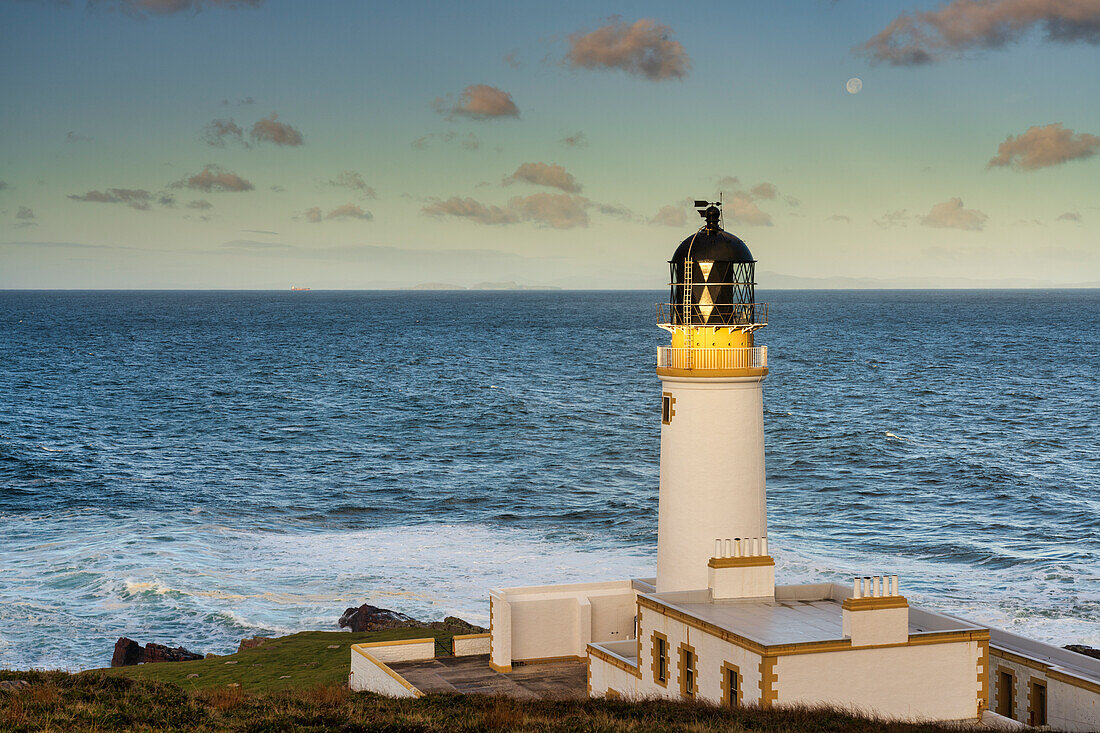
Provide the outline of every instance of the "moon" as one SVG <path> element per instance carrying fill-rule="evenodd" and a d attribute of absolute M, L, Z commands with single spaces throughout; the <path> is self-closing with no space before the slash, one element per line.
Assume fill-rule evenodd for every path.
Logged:
<path fill-rule="evenodd" d="M 852 77 L 846 83 L 846 89 L 849 94 L 856 94 L 861 91 L 863 84 L 862 80 L 857 77 Z"/>

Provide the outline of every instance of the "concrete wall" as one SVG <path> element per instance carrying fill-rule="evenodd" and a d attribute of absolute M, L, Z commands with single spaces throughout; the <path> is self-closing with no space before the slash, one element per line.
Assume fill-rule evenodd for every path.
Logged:
<path fill-rule="evenodd" d="M 1032 682 L 1047 684 L 1047 724 L 1057 731 L 1100 731 L 1100 684 L 1079 681 L 1075 684 L 1056 672 L 1051 675 L 1049 666 L 1038 660 L 1023 658 L 991 648 L 990 653 L 990 709 L 996 712 L 1001 710 L 1001 688 L 999 681 L 1001 671 L 1008 671 L 1013 677 L 1013 705 L 1008 717 L 1023 723 L 1030 723 L 1033 702 L 1031 698 Z"/>
<path fill-rule="evenodd" d="M 425 638 L 423 639 L 397 640 L 356 645 L 381 662 L 413 661 L 435 658 L 435 638 Z"/>
<path fill-rule="evenodd" d="M 977 675 L 980 647 L 977 641 L 861 649 L 777 657 L 775 665 L 777 704 L 836 704 L 887 717 L 911 720 L 957 720 L 977 718 L 980 684 Z"/>
<path fill-rule="evenodd" d="M 491 649 L 491 635 L 487 633 L 483 634 L 457 635 L 452 638 L 452 653 L 455 657 L 489 654 Z"/>
<path fill-rule="evenodd" d="M 658 593 L 703 589 L 708 587 L 708 561 L 713 555 L 715 539 L 740 537 L 759 538 L 767 536 L 765 492 L 762 377 L 737 377 L 706 379 L 662 376 L 662 390 L 675 400 L 671 422 L 661 425 L 660 484 L 658 535 L 657 589 Z"/>
<path fill-rule="evenodd" d="M 369 691 L 393 697 L 420 697 L 421 693 L 371 653 L 375 650 L 365 648 L 373 645 L 352 645 L 351 650 L 351 665 L 349 679 L 349 688 L 355 691 Z M 434 639 L 432 641 L 434 654 Z M 390 652 L 396 655 L 400 652 Z"/>
<path fill-rule="evenodd" d="M 696 674 L 699 698 L 716 704 L 722 701 L 722 667 L 725 662 L 735 665 L 740 670 L 742 704 L 760 704 L 761 656 L 672 619 L 651 609 L 644 608 L 641 617 L 641 654 L 639 661 L 641 676 L 637 686 L 639 696 L 680 699 L 679 647 L 682 642 L 694 647 L 697 657 Z M 667 637 L 669 652 L 669 678 L 667 686 L 662 686 L 655 681 L 652 667 L 654 630 Z"/>
<path fill-rule="evenodd" d="M 612 582 L 502 589 L 491 594 L 492 663 L 499 668 L 506 668 L 515 662 L 564 657 L 585 658 L 588 643 L 595 641 L 616 641 L 633 637 L 636 596 L 631 580 Z"/>

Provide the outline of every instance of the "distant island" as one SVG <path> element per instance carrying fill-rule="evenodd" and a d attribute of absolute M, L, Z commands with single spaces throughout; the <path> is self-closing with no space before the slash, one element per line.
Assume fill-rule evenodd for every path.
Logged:
<path fill-rule="evenodd" d="M 430 282 L 417 284 L 410 289 L 415 290 L 436 290 L 440 291 L 475 290 L 561 290 L 561 287 L 541 285 L 527 285 L 519 284 L 514 281 L 501 281 L 499 282 L 481 282 L 467 287 L 455 284 Z"/>

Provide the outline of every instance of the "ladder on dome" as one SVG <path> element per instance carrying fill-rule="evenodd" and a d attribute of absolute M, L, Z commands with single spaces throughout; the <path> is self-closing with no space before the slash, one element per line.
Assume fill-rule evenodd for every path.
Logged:
<path fill-rule="evenodd" d="M 687 256 L 684 261 L 684 268 L 681 325 L 684 333 L 683 342 L 686 366 L 687 370 L 692 368 L 693 332 L 691 327 L 692 319 L 692 290 L 693 261 Z"/>

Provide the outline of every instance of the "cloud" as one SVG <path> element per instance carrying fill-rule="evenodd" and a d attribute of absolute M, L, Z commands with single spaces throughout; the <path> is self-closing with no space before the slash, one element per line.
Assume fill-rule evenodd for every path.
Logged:
<path fill-rule="evenodd" d="M 217 147 L 224 147 L 227 139 L 231 142 L 247 145 L 244 140 L 244 130 L 231 119 L 214 119 L 204 127 L 202 139 L 209 145 Z"/>
<path fill-rule="evenodd" d="M 214 207 L 209 201 L 202 199 L 189 201 L 186 208 L 200 210 L 208 210 Z"/>
<path fill-rule="evenodd" d="M 588 147 L 588 141 L 584 133 L 580 131 L 573 134 L 565 136 L 561 140 L 562 143 L 570 147 Z"/>
<path fill-rule="evenodd" d="M 452 105 L 446 98 L 437 98 L 433 104 L 437 111 L 451 119 L 458 117 L 464 117 L 476 120 L 485 120 L 506 117 L 519 117 L 519 110 L 512 98 L 511 94 L 493 86 L 482 84 L 474 84 L 466 87 L 460 95 L 457 103 Z"/>
<path fill-rule="evenodd" d="M 338 219 L 352 219 L 369 220 L 374 217 L 369 211 L 365 211 L 355 204 L 349 203 L 338 206 L 326 214 L 325 220 Z"/>
<path fill-rule="evenodd" d="M 4 190 L 4 189 L 8 188 L 8 184 L 4 181 L 0 180 L 0 190 Z"/>
<path fill-rule="evenodd" d="M 253 97 L 249 96 L 247 97 L 241 98 L 235 101 L 231 101 L 227 98 L 223 98 L 221 101 L 222 106 L 231 106 L 229 105 L 238 106 L 250 105 L 257 104 Z"/>
<path fill-rule="evenodd" d="M 365 198 L 376 199 L 376 192 L 374 188 L 366 184 L 362 177 L 359 173 L 350 170 L 346 170 L 341 172 L 333 179 L 326 182 L 326 185 L 346 188 L 360 192 Z"/>
<path fill-rule="evenodd" d="M 519 212 L 523 219 L 536 222 L 557 229 L 564 229 L 587 226 L 589 221 L 586 209 L 592 203 L 583 197 L 569 194 L 553 194 L 541 192 L 522 198 L 518 197 L 509 200 L 509 208 Z"/>
<path fill-rule="evenodd" d="M 953 0 L 932 11 L 902 14 L 892 21 L 886 28 L 856 49 L 876 63 L 883 62 L 897 66 L 907 66 L 929 64 L 940 60 L 945 56 L 973 49 L 999 48 L 1018 41 L 1034 28 L 1042 28 L 1047 41 L 1059 43 L 1083 42 L 1095 45 L 1100 43 L 1100 4 L 1095 0 Z"/>
<path fill-rule="evenodd" d="M 470 197 L 463 198 L 455 196 L 441 201 L 435 201 L 422 208 L 422 213 L 432 216 L 451 216 L 469 219 L 479 224 L 492 225 L 499 225 L 517 223 L 520 219 L 516 213 L 494 205 L 487 206 Z"/>
<path fill-rule="evenodd" d="M 988 162 L 987 168 L 1011 165 L 1016 171 L 1028 171 L 1092 157 L 1100 150 L 1100 137 L 1085 133 L 1076 134 L 1059 123 L 1055 123 L 1044 126 L 1033 126 L 1019 136 L 1010 136 L 999 145 L 997 155 Z"/>
<path fill-rule="evenodd" d="M 850 224 L 852 221 L 851 217 L 846 215 L 835 214 L 827 217 L 826 221 L 833 221 L 845 223 Z"/>
<path fill-rule="evenodd" d="M 75 143 L 92 141 L 94 139 L 91 137 L 82 135 L 77 133 L 73 131 L 69 131 L 66 136 L 66 143 Z"/>
<path fill-rule="evenodd" d="M 227 171 L 216 165 L 208 165 L 199 173 L 185 178 L 173 184 L 172 187 L 184 187 L 209 192 L 223 191 L 228 192 L 240 192 L 253 190 L 253 184 L 234 173 Z"/>
<path fill-rule="evenodd" d="M 878 226 L 883 229 L 908 226 L 911 217 L 906 209 L 901 210 L 896 210 L 885 214 L 879 219 L 874 219 L 873 222 Z"/>
<path fill-rule="evenodd" d="M 618 20 L 588 33 L 580 32 L 569 35 L 569 50 L 565 57 L 565 63 L 575 68 L 598 69 L 620 69 L 628 73 L 656 81 L 684 78 L 690 69 L 690 60 L 680 43 L 670 39 L 673 32 L 670 28 L 651 19 L 640 19 L 632 24 Z"/>
<path fill-rule="evenodd" d="M 730 188 L 734 189 L 738 189 L 741 187 L 741 183 L 738 177 L 732 176 L 725 176 L 718 179 L 716 183 L 717 188 L 722 189 Z"/>
<path fill-rule="evenodd" d="M 687 225 L 687 216 L 683 206 L 667 205 L 661 208 L 649 221 L 648 223 L 681 228 Z"/>
<path fill-rule="evenodd" d="M 275 112 L 257 122 L 251 127 L 250 136 L 253 141 L 260 142 L 270 142 L 280 146 L 301 146 L 304 141 L 301 133 L 291 126 L 277 121 L 278 116 Z"/>
<path fill-rule="evenodd" d="M 503 56 L 503 60 L 510 68 L 517 69 L 521 68 L 522 64 L 518 58 L 518 51 L 512 51 Z"/>
<path fill-rule="evenodd" d="M 562 166 L 556 164 L 534 163 L 524 163 L 511 175 L 504 178 L 502 182 L 505 186 L 520 181 L 538 185 L 556 188 L 569 193 L 579 193 L 583 187 L 577 183 L 573 175 L 568 173 Z"/>
<path fill-rule="evenodd" d="M 753 186 L 750 190 L 751 195 L 756 199 L 768 199 L 770 200 L 778 198 L 778 190 L 774 184 L 765 182 Z"/>
<path fill-rule="evenodd" d="M 467 150 L 477 150 L 480 146 L 480 140 L 472 133 L 468 133 L 464 135 L 459 135 L 453 132 L 445 133 L 431 133 L 418 138 L 412 142 L 412 148 L 420 150 L 425 149 L 430 144 L 435 141 L 446 143 L 456 142 L 463 148 Z"/>
<path fill-rule="evenodd" d="M 17 221 L 16 227 L 21 228 L 25 228 L 33 226 L 37 226 L 36 216 L 34 212 L 30 207 L 24 206 L 19 206 L 15 217 Z"/>
<path fill-rule="evenodd" d="M 103 191 L 93 190 L 81 195 L 68 195 L 69 199 L 86 202 L 115 204 L 120 203 L 138 210 L 148 210 L 153 196 L 149 191 L 141 189 L 131 189 L 111 188 Z"/>
<path fill-rule="evenodd" d="M 582 196 L 571 194 L 554 194 L 542 192 L 524 197 L 512 197 L 506 206 L 486 205 L 472 198 L 452 197 L 446 200 L 434 201 L 423 207 L 422 213 L 432 216 L 450 216 L 468 219 L 477 223 L 487 225 L 503 225 L 527 221 L 558 229 L 565 229 L 588 226 L 589 221 L 587 209 L 598 204 Z M 619 212 L 618 207 L 608 207 L 615 212 Z"/>
<path fill-rule="evenodd" d="M 169 15 L 182 12 L 192 12 L 196 13 L 207 8 L 225 8 L 258 7 L 263 4 L 264 0 L 89 0 L 89 6 L 104 5 L 117 8 L 129 14 L 141 16 L 148 14 L 157 15 Z"/>
<path fill-rule="evenodd" d="M 957 197 L 935 205 L 931 208 L 930 212 L 921 219 L 921 225 L 939 228 L 952 228 L 973 231 L 977 231 L 983 229 L 988 217 L 985 213 L 974 209 L 964 209 L 962 199 Z"/>
<path fill-rule="evenodd" d="M 1081 222 L 1081 216 L 1079 212 L 1065 212 L 1057 217 L 1057 220 L 1064 221 Z"/>
<path fill-rule="evenodd" d="M 773 226 L 771 217 L 757 207 L 752 195 L 741 192 L 735 192 L 723 203 L 723 218 L 735 222 L 752 226 Z"/>
<path fill-rule="evenodd" d="M 323 220 L 346 219 L 369 220 L 373 219 L 373 215 L 369 211 L 365 211 L 357 205 L 349 203 L 338 206 L 330 211 L 326 214 L 322 215 L 322 210 L 318 207 L 312 207 L 306 210 L 303 215 L 308 223 L 319 223 Z"/>

